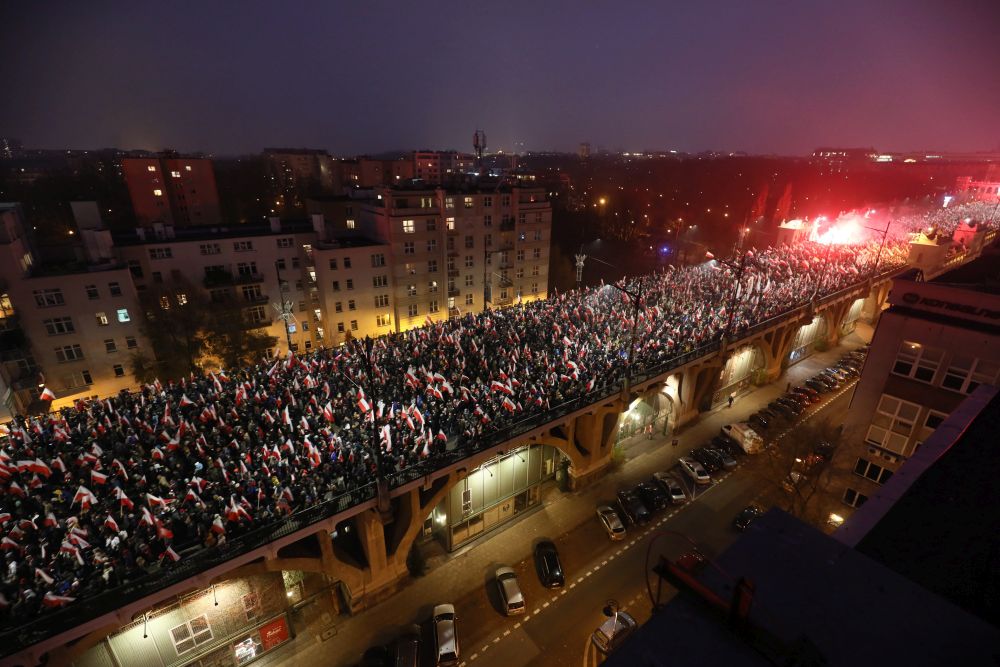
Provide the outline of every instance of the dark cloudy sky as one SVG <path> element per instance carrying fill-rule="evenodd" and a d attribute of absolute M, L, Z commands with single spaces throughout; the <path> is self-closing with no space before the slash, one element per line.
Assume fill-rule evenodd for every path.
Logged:
<path fill-rule="evenodd" d="M 986 150 L 1000 148 L 1000 0 L 774 0 L 602 2 L 578 0 L 478 2 L 326 2 L 4 2 L 0 10 L 4 46 L 0 58 L 0 136 L 18 137 L 29 147 L 177 148 L 226 154 L 257 151 L 266 146 L 310 146 L 345 154 L 420 147 L 469 149 L 475 127 L 486 129 L 491 149 L 574 149 L 581 140 L 612 149 L 743 150 L 753 152 L 805 153 L 820 145 L 875 146 L 884 149 Z"/>

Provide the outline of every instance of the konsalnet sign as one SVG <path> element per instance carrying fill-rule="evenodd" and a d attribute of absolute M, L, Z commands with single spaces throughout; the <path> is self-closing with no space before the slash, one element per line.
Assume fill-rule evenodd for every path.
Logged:
<path fill-rule="evenodd" d="M 900 303 L 904 305 L 934 311 L 940 311 L 969 316 L 981 319 L 994 321 L 1000 319 L 1000 310 L 993 309 L 965 302 L 940 298 L 914 292 L 904 292 L 900 298 Z"/>

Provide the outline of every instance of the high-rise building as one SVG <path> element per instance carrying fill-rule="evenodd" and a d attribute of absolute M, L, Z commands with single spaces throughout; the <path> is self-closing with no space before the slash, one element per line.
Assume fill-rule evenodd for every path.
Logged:
<path fill-rule="evenodd" d="M 453 151 L 414 151 L 412 155 L 413 171 L 413 177 L 428 186 L 445 185 L 459 182 L 466 176 L 475 171 L 476 161 L 475 156 Z"/>
<path fill-rule="evenodd" d="M 340 169 L 337 161 L 324 150 L 317 149 L 268 148 L 263 151 L 267 161 L 268 177 L 271 184 L 271 196 L 273 200 L 269 209 L 272 214 L 279 215 L 292 210 L 301 210 L 307 196 L 339 191 Z"/>
<path fill-rule="evenodd" d="M 918 451 L 922 443 L 959 403 L 981 384 L 995 384 L 1000 376 L 1000 277 L 997 248 L 989 248 L 977 259 L 930 280 L 920 280 L 916 269 L 896 277 L 888 297 L 889 308 L 882 312 L 849 412 L 848 433 L 854 436 L 844 445 L 857 448 L 850 458 L 854 463 L 852 482 L 842 490 L 844 504 L 859 508 L 908 459 Z"/>
<path fill-rule="evenodd" d="M 122 160 L 122 167 L 136 219 L 140 224 L 159 223 L 170 224 L 180 227 L 218 224 L 220 219 L 218 194 L 211 160 L 197 157 L 182 157 L 172 153 L 166 153 L 153 157 L 127 157 Z"/>

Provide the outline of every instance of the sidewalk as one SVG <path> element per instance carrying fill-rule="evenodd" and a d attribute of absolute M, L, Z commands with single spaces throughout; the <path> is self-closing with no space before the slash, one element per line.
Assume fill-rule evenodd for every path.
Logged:
<path fill-rule="evenodd" d="M 613 497 L 618 490 L 673 465 L 678 457 L 711 439 L 723 425 L 742 420 L 783 393 L 788 382 L 795 386 L 835 360 L 846 350 L 862 344 L 859 336 L 851 335 L 839 346 L 825 352 L 818 352 L 787 370 L 776 382 L 761 387 L 737 399 L 732 407 L 723 406 L 701 414 L 697 421 L 667 437 L 657 433 L 653 439 L 637 434 L 625 440 L 626 462 L 591 486 L 577 492 L 561 492 L 551 487 L 543 490 L 543 505 L 511 525 L 443 558 L 443 562 L 422 577 L 414 579 L 390 599 L 352 617 L 337 617 L 334 621 L 337 634 L 327 641 L 320 640 L 319 614 L 314 624 L 297 630 L 299 635 L 287 648 L 275 651 L 271 660 L 261 661 L 267 664 L 284 664 L 296 659 L 308 665 L 319 664 L 340 665 L 353 664 L 366 648 L 384 635 L 384 629 L 424 620 L 432 604 L 456 599 L 482 585 L 482 572 L 492 563 L 516 563 L 529 556 L 533 541 L 541 537 L 556 538 L 592 519 L 595 505 L 601 500 Z M 680 441 L 677 449 L 670 445 L 674 437 Z"/>

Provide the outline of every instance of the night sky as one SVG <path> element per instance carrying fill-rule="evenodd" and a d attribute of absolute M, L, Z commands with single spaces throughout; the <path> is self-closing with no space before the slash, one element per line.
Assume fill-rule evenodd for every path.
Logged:
<path fill-rule="evenodd" d="M 471 151 L 471 136 L 477 126 L 486 129 L 491 150 L 575 150 L 581 140 L 609 149 L 740 150 L 757 153 L 805 154 L 818 146 L 873 146 L 885 150 L 991 150 L 1000 148 L 1000 0 L 838 0 L 642 2 L 371 2 L 3 3 L 0 18 L 5 42 L 0 64 L 4 100 L 0 112 L 0 135 L 20 138 L 27 147 L 180 149 L 229 154 L 260 151 L 264 146 L 309 146 L 345 155 L 422 147 Z"/>

